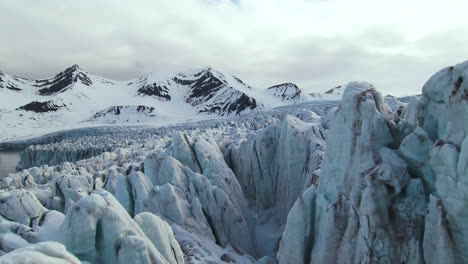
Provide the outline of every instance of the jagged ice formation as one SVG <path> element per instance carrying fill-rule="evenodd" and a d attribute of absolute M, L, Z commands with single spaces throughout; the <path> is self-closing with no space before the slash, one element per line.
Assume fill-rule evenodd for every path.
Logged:
<path fill-rule="evenodd" d="M 468 121 L 465 117 L 468 113 L 468 62 L 441 70 L 426 82 L 421 96 L 408 98 L 403 101 L 393 97 L 384 97 L 369 83 L 352 82 L 345 87 L 341 102 L 307 103 L 239 117 L 160 128 L 97 128 L 55 134 L 32 140 L 8 143 L 13 145 L 44 143 L 26 148 L 19 168 L 29 168 L 0 179 L 0 263 L 35 258 L 45 263 L 52 259 L 58 263 L 77 263 L 84 260 L 93 263 L 370 263 L 463 263 L 468 261 L 465 238 L 468 234 L 466 201 L 468 169 Z M 213 81 L 214 98 L 227 77 L 206 70 L 200 77 Z M 164 83 L 156 87 L 147 87 L 141 91 L 157 96 L 165 96 Z M 194 95 L 192 103 L 199 106 L 199 96 Z M 176 82 L 190 82 L 180 75 Z M 194 93 L 206 86 L 197 84 Z"/>

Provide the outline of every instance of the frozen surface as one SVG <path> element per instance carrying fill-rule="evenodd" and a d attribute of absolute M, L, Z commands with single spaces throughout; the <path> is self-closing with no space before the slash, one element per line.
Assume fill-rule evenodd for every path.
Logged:
<path fill-rule="evenodd" d="M 291 260 L 307 263 L 356 263 L 365 262 L 414 263 L 421 259 L 420 251 L 418 255 L 411 249 L 417 242 L 421 243 L 421 237 L 417 235 L 423 226 L 422 217 L 424 210 L 408 210 L 413 208 L 418 196 L 408 198 L 405 191 L 411 182 L 411 177 L 406 171 L 406 163 L 390 148 L 395 142 L 392 133 L 396 126 L 393 114 L 384 102 L 382 96 L 368 83 L 351 83 L 346 87 L 341 107 L 331 125 L 327 142 L 326 158 L 316 187 L 312 187 L 296 203 L 290 213 L 278 256 L 280 263 L 298 263 Z M 413 222 L 415 226 L 398 226 L 402 222 Z M 299 248 L 296 241 L 305 241 Z"/>
<path fill-rule="evenodd" d="M 383 96 L 369 83 L 355 82 L 331 90 L 321 97 L 340 97 L 341 101 L 314 101 L 291 104 L 296 94 L 281 85 L 262 95 L 236 78 L 222 74 L 210 68 L 178 74 L 176 79 L 150 75 L 125 84 L 136 88 L 136 96 L 170 104 L 179 96 L 191 110 L 210 118 L 169 125 L 136 125 L 90 126 L 88 121 L 80 128 L 1 143 L 1 147 L 27 147 L 23 153 L 19 172 L 6 175 L 0 182 L 0 256 L 0 262 L 22 252 L 48 258 L 40 243 L 54 241 L 66 245 L 53 250 L 63 258 L 71 254 L 82 261 L 93 263 L 367 263 L 467 263 L 466 245 L 468 212 L 466 208 L 468 164 L 467 113 L 467 62 L 437 72 L 425 85 L 421 96 L 402 98 Z M 113 105 L 95 115 L 95 122 L 111 122 L 132 115 L 131 121 L 157 118 L 164 113 L 156 105 L 153 110 L 128 102 Z M 222 99 L 226 95 L 236 99 L 240 92 L 254 99 L 259 110 L 250 109 L 254 101 L 249 99 L 236 102 Z M 81 84 L 98 81 L 86 75 L 74 75 Z M 59 102 L 37 105 L 43 109 L 63 108 Z M 78 88 L 66 86 L 54 95 L 62 95 Z M 47 86 L 43 93 L 56 91 Z M 171 82 L 177 83 L 178 95 Z"/>
<path fill-rule="evenodd" d="M 101 190 L 81 199 L 69 209 L 61 227 L 61 231 L 64 232 L 64 243 L 69 251 L 82 260 L 88 261 L 94 263 L 128 263 L 128 261 L 134 261 L 137 263 L 179 263 L 173 255 L 170 262 L 162 255 L 140 227 L 127 213 L 125 210 L 110 193 Z M 171 233 L 162 235 L 170 238 Z M 154 219 L 149 219 L 148 222 L 154 221 Z"/>
<path fill-rule="evenodd" d="M 468 175 L 467 165 L 468 147 L 467 135 L 468 119 L 464 118 L 468 113 L 468 87 L 463 81 L 467 76 L 468 62 L 441 70 L 430 78 L 424 87 L 422 96 L 403 99 L 404 103 L 390 97 L 384 98 L 392 107 L 393 113 L 383 102 L 382 97 L 371 85 L 363 83 L 351 83 L 346 88 L 341 106 L 331 124 L 327 144 L 326 156 L 317 186 L 312 186 L 296 202 L 289 214 L 278 255 L 279 263 L 467 263 L 466 244 L 467 229 L 466 193 L 468 189 L 464 180 Z"/>
<path fill-rule="evenodd" d="M 97 263 L 104 259 L 119 259 L 119 254 L 111 255 L 100 245 L 85 247 L 92 242 L 81 242 L 80 235 L 99 237 L 99 221 L 109 221 L 103 209 L 93 209 L 92 218 L 86 219 L 75 211 L 98 206 L 89 203 L 89 194 L 104 188 L 138 224 L 145 235 L 163 258 L 172 263 L 180 263 L 181 259 L 187 263 L 254 263 L 257 258 L 263 257 L 260 263 L 270 263 L 273 259 L 286 219 L 287 212 L 294 201 L 310 183 L 313 171 L 319 167 L 320 160 L 319 156 L 323 155 L 325 129 L 339 102 L 321 101 L 282 107 L 249 115 L 156 128 L 146 126 L 90 128 L 58 132 L 35 139 L 7 143 L 11 146 L 22 146 L 32 143 L 47 143 L 28 147 L 23 153 L 22 167 L 36 166 L 8 176 L 0 182 L 3 189 L 29 189 L 48 213 L 42 219 L 30 232 L 32 239 L 25 240 L 28 244 L 40 241 L 59 241 L 67 245 L 67 249 L 81 259 Z M 255 157 L 253 150 L 246 147 L 251 139 L 263 140 L 265 131 L 277 131 L 277 138 L 271 148 L 278 172 L 287 173 L 272 180 L 285 183 L 288 176 L 301 172 L 288 190 L 277 190 L 273 195 L 276 201 L 264 207 L 266 200 L 258 200 L 250 195 L 258 187 L 241 184 L 237 167 L 242 166 L 238 161 L 239 149 L 250 157 Z M 121 244 L 125 248 L 120 259 L 132 258 L 144 258 L 157 254 L 140 250 L 144 238 L 131 237 L 116 241 L 110 229 L 106 238 Z M 11 250 L 22 247 L 20 236 L 8 239 Z M 296 152 L 288 146 L 288 142 L 304 145 L 305 152 Z M 285 159 L 294 153 L 299 160 L 284 164 Z M 95 223 L 88 227 L 78 223 L 90 222 Z M 137 249 L 142 253 L 137 256 L 131 255 Z M 26 218 L 22 222 L 25 228 L 29 226 Z M 127 226 L 126 219 L 117 225 Z M 92 193 L 93 201 L 101 200 Z M 318 149 L 309 151 L 308 145 Z M 14 197 L 9 193 L 5 193 L 5 197 Z M 262 183 L 257 179 L 259 187 Z"/>

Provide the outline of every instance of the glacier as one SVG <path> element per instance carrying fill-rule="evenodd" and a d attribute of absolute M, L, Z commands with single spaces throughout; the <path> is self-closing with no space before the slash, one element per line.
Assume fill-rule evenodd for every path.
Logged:
<path fill-rule="evenodd" d="M 466 263 L 465 239 L 466 235 L 466 186 L 463 179 L 468 176 L 467 163 L 467 136 L 468 86 L 462 82 L 468 76 L 468 62 L 441 70 L 430 78 L 424 86 L 422 96 L 409 102 L 401 114 L 401 119 L 396 117 L 383 102 L 381 96 L 372 85 L 365 83 L 350 83 L 346 88 L 342 103 L 332 124 L 330 130 L 333 140 L 327 140 L 326 156 L 317 186 L 312 186 L 298 199 L 290 212 L 278 255 L 278 263 Z"/>
<path fill-rule="evenodd" d="M 321 126 L 331 118 L 321 118 L 332 114 L 336 108 L 337 102 L 323 102 L 269 111 L 262 114 L 228 120 L 213 121 L 162 129 L 143 128 L 137 135 L 134 127 L 115 131 L 104 131 L 102 136 L 92 128 L 92 136 L 72 131 L 73 135 L 47 136 L 39 140 L 48 140 L 52 143 L 30 146 L 24 151 L 22 163 L 26 167 L 35 166 L 10 175 L 1 180 L 0 184 L 9 198 L 16 189 L 29 190 L 44 211 L 63 215 L 55 218 L 67 222 L 76 207 L 91 196 L 96 200 L 95 192 L 105 190 L 117 200 L 128 216 L 147 227 L 145 233 L 165 258 L 181 263 L 201 263 L 212 262 L 255 263 L 257 258 L 262 263 L 269 263 L 274 259 L 275 249 L 280 238 L 288 210 L 299 195 L 310 183 L 313 171 L 318 169 L 323 149 L 325 128 Z M 258 142 L 272 136 L 278 147 L 271 146 L 276 165 L 276 174 L 285 172 L 300 163 L 311 164 L 272 180 L 284 184 L 293 173 L 304 170 L 288 191 L 277 190 L 275 203 L 267 205 L 267 197 L 261 200 L 243 193 L 252 193 L 254 187 L 250 187 L 236 176 L 240 171 L 254 169 L 242 166 L 240 159 L 245 151 L 253 158 L 249 144 L 250 138 L 257 138 Z M 46 234 L 51 233 L 65 234 L 76 228 L 71 224 L 61 231 L 53 230 L 42 222 L 33 227 L 41 232 L 30 230 L 36 240 L 27 240 L 28 243 L 53 240 L 64 243 L 70 252 L 81 259 L 95 263 L 102 263 L 104 258 L 99 256 L 95 249 L 87 249 L 84 254 L 77 243 L 71 245 L 67 238 Z M 304 145 L 305 152 L 296 152 L 298 160 L 294 163 L 283 162 L 295 151 L 287 145 L 289 141 Z M 110 150 L 97 154 L 90 151 L 101 145 L 107 145 Z M 78 160 L 81 149 L 95 156 L 82 160 Z M 179 247 L 183 254 L 169 255 L 173 248 Z M 30 217 L 20 221 L 28 228 Z M 105 259 L 115 259 L 119 256 L 105 255 Z M 159 234 L 148 227 L 156 227 L 161 230 Z M 174 239 L 168 235 L 174 229 Z M 306 150 L 311 146 L 317 147 L 312 151 Z M 259 177 L 258 170 L 250 172 Z M 269 135 L 268 131 L 275 131 L 274 135 Z M 258 189 L 262 183 L 257 179 Z M 265 238 L 272 241 L 265 244 Z M 53 157 L 44 153 L 54 153 Z M 280 200 L 287 198 L 285 204 Z M 31 157 L 43 157 L 38 160 Z M 82 219 L 78 222 L 90 221 Z M 263 232 L 271 230 L 271 234 Z"/>
<path fill-rule="evenodd" d="M 43 263 L 258 263 L 467 263 L 468 257 L 465 248 L 468 232 L 466 203 L 468 167 L 468 86 L 464 81 L 468 76 L 468 61 L 440 70 L 425 83 L 421 95 L 402 98 L 384 96 L 370 83 L 356 81 L 329 91 L 332 100 L 305 102 L 233 116 L 160 127 L 144 126 L 100 126 L 56 132 L 35 138 L 0 143 L 0 147 L 25 147 L 17 171 L 0 178 L 0 263 L 26 262 L 33 259 Z M 166 82 L 149 82 L 151 76 L 135 81 L 141 93 L 161 97 L 162 102 L 170 99 Z M 206 68 L 206 78 L 215 81 L 213 99 L 221 93 L 237 93 L 225 87 L 228 77 Z M 206 106 L 202 95 L 192 97 L 189 103 L 198 109 Z M 188 73 L 175 81 L 182 83 L 192 80 Z M 135 112 L 135 107 L 122 106 L 119 111 L 129 110 Z M 279 86 L 271 90 L 285 91 Z"/>

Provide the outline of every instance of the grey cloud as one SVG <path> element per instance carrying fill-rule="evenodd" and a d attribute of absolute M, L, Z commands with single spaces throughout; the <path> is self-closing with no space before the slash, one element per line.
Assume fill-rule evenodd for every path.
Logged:
<path fill-rule="evenodd" d="M 168 0 L 135 2 L 131 1 L 73 1 L 44 0 L 40 1 L 1 1 L 0 33 L 4 40 L 0 44 L 0 69 L 7 72 L 33 78 L 49 76 L 75 63 L 92 73 L 115 79 L 135 78 L 150 71 L 176 71 L 208 65 L 236 75 L 248 83 L 263 88 L 281 82 L 294 82 L 309 91 L 321 91 L 354 80 L 364 80 L 372 82 L 385 93 L 401 94 L 418 93 L 425 81 L 438 69 L 467 59 L 468 29 L 461 27 L 450 26 L 433 32 L 415 40 L 405 29 L 404 25 L 380 24 L 369 23 L 356 30 L 323 34 L 315 21 L 325 16 L 327 11 L 339 6 L 344 1 L 317 1 L 295 0 L 288 2 L 260 0 L 256 3 L 243 1 L 179 0 L 178 4 Z M 345 26 L 348 21 L 336 16 L 334 23 Z M 313 13 L 322 6 L 329 3 L 324 12 Z"/>

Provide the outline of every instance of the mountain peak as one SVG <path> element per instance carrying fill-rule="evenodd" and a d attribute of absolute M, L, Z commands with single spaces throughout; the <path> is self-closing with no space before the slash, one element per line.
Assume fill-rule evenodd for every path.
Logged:
<path fill-rule="evenodd" d="M 209 65 L 198 69 L 194 69 L 193 72 L 199 75 L 203 74 L 204 73 L 213 72 L 214 69 L 210 66 Z"/>
<path fill-rule="evenodd" d="M 267 88 L 267 91 L 271 93 L 274 96 L 282 99 L 282 101 L 297 101 L 301 100 L 301 94 L 302 92 L 300 88 L 296 85 L 292 83 L 283 83 Z"/>
<path fill-rule="evenodd" d="M 276 85 L 275 85 L 268 88 L 266 89 L 276 89 L 284 87 L 292 87 L 296 89 L 300 89 L 299 88 L 296 84 L 290 83 L 284 83 Z"/>
<path fill-rule="evenodd" d="M 80 82 L 84 85 L 89 86 L 93 83 L 91 79 L 87 76 L 86 72 L 82 71 L 79 66 L 76 64 L 68 68 L 53 77 L 49 79 L 37 80 L 35 86 L 41 88 L 38 92 L 39 95 L 44 96 L 52 95 L 56 94 L 61 93 L 72 87 L 74 83 Z"/>
<path fill-rule="evenodd" d="M 188 77 L 190 76 L 197 77 L 210 73 L 217 72 L 210 66 L 204 66 L 206 67 L 198 68 L 193 68 L 189 70 L 184 71 L 179 73 L 178 75 L 182 77 Z"/>
<path fill-rule="evenodd" d="M 64 71 L 68 72 L 72 72 L 81 70 L 80 66 L 76 64 L 73 65 L 69 67 Z"/>
<path fill-rule="evenodd" d="M 335 87 L 325 92 L 327 94 L 342 94 L 344 90 L 345 86 L 341 85 L 336 87 Z"/>
<path fill-rule="evenodd" d="M 202 71 L 210 71 L 214 69 L 209 65 L 206 66 L 200 69 Z"/>

